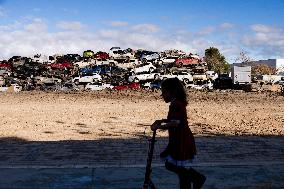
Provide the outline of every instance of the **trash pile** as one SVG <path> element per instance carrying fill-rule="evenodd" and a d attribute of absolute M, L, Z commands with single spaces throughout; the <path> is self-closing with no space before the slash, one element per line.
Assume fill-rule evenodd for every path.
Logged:
<path fill-rule="evenodd" d="M 159 89 L 161 81 L 167 78 L 177 77 L 188 87 L 199 89 L 212 89 L 212 81 L 218 74 L 208 71 L 206 63 L 196 54 L 191 53 L 187 54 L 179 50 L 167 50 L 163 52 L 154 52 L 140 49 L 135 51 L 130 48 L 126 49 L 122 49 L 119 47 L 112 47 L 108 53 L 100 51 L 95 53 L 93 50 L 87 50 L 82 53 L 82 56 L 78 54 L 56 54 L 52 56 L 47 56 L 39 54 L 29 57 L 14 56 L 7 60 L 0 61 L 0 91 L 6 91 L 11 90 L 17 92 L 22 90 L 27 91 L 35 90 L 52 91 L 60 91 L 99 90 L 109 89 L 114 90 L 135 89 L 142 88 Z"/>

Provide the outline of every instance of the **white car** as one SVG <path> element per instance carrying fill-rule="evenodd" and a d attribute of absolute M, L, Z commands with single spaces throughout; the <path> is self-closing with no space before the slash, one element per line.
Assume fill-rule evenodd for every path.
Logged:
<path fill-rule="evenodd" d="M 34 77 L 35 82 L 39 84 L 42 83 L 46 84 L 50 84 L 61 83 L 62 81 L 61 79 L 54 77 L 49 77 L 38 76 Z"/>
<path fill-rule="evenodd" d="M 204 84 L 204 88 L 208 90 L 213 90 L 213 83 L 209 80 L 208 82 Z"/>
<path fill-rule="evenodd" d="M 0 92 L 5 92 L 9 91 L 10 88 L 12 92 L 18 92 L 22 91 L 22 86 L 21 86 L 17 84 L 11 84 L 11 86 L 9 87 L 0 87 Z"/>
<path fill-rule="evenodd" d="M 100 75 L 96 73 L 92 74 L 94 75 L 88 76 L 81 76 L 73 78 L 72 81 L 73 82 L 78 85 L 78 84 L 83 83 L 90 83 L 96 81 L 101 81 L 102 79 L 101 75 Z"/>
<path fill-rule="evenodd" d="M 125 59 L 134 58 L 134 55 L 130 52 L 125 51 L 127 50 L 117 49 L 113 49 L 115 50 L 111 50 L 109 53 L 109 56 L 113 59 Z"/>
<path fill-rule="evenodd" d="M 187 88 L 198 90 L 213 90 L 213 85 L 210 80 L 206 83 L 204 84 L 198 84 L 200 85 L 196 84 L 191 83 L 193 84 L 187 84 L 186 87 Z"/>
<path fill-rule="evenodd" d="M 213 71 L 206 71 L 206 75 L 208 79 L 213 81 L 214 80 L 218 77 L 218 74 Z"/>
<path fill-rule="evenodd" d="M 38 55 L 34 55 L 33 59 L 32 57 L 31 59 L 36 62 L 43 63 L 41 64 L 45 63 L 48 63 L 49 61 L 49 56 L 45 55 L 37 54 Z"/>
<path fill-rule="evenodd" d="M 193 80 L 205 81 L 208 80 L 207 76 L 208 75 L 204 74 L 199 73 L 201 74 L 197 73 L 196 73 L 194 74 L 193 75 Z"/>
<path fill-rule="evenodd" d="M 110 84 L 107 84 L 99 82 L 90 82 L 92 83 L 88 83 L 85 88 L 85 90 L 97 91 L 100 90 L 108 89 L 112 89 L 114 86 Z"/>
<path fill-rule="evenodd" d="M 160 75 L 160 79 L 163 80 L 167 79 L 168 78 L 177 78 L 185 84 L 188 84 L 193 82 L 193 77 L 190 73 L 186 72 L 174 72 L 170 74 Z"/>
<path fill-rule="evenodd" d="M 151 53 L 144 54 L 141 56 L 141 60 L 142 62 L 153 61 L 158 60 L 160 57 L 159 53 L 155 52 L 149 52 Z"/>
<path fill-rule="evenodd" d="M 133 71 L 135 74 L 140 73 L 147 72 L 152 73 L 156 68 L 151 62 L 147 62 L 147 63 L 136 65 L 134 69 L 133 70 Z"/>
<path fill-rule="evenodd" d="M 78 68 L 83 68 L 91 65 L 95 65 L 96 64 L 96 60 L 92 59 L 86 59 L 84 60 L 79 62 L 75 62 L 74 65 L 80 67 Z"/>
<path fill-rule="evenodd" d="M 160 74 L 158 73 L 145 73 L 143 74 L 137 74 L 129 76 L 128 79 L 129 82 L 133 82 L 137 83 L 141 81 L 145 81 L 156 80 L 160 78 Z"/>
<path fill-rule="evenodd" d="M 1 76 L 7 74 L 9 76 L 11 76 L 11 71 L 9 71 L 5 69 L 0 69 L 0 74 Z"/>
<path fill-rule="evenodd" d="M 126 69 L 130 68 L 128 69 L 132 69 L 138 65 L 142 63 L 137 59 L 129 59 L 129 61 L 115 64 L 118 65 L 116 66 Z"/>
<path fill-rule="evenodd" d="M 179 57 L 164 57 L 160 59 L 159 62 L 161 64 L 168 64 L 176 62 L 174 61 Z"/>
<path fill-rule="evenodd" d="M 119 47 L 112 47 L 109 52 L 109 56 L 111 57 L 115 56 L 114 53 L 115 52 L 119 50 L 121 50 L 121 48 Z"/>

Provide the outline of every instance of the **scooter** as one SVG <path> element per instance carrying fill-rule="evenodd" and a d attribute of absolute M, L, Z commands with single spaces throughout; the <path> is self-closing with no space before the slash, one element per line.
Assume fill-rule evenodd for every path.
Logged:
<path fill-rule="evenodd" d="M 155 142 L 156 142 L 155 140 L 156 134 L 156 130 L 154 130 L 153 133 L 153 135 L 151 139 L 149 139 L 149 143 L 148 152 L 147 162 L 145 176 L 143 187 L 142 189 L 156 189 L 155 185 L 154 184 L 151 179 L 151 175 L 152 169 L 151 167 L 153 155 Z"/>

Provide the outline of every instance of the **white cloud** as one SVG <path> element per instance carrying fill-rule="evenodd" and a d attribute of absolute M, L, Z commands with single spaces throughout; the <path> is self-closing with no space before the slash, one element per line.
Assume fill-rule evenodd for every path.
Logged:
<path fill-rule="evenodd" d="M 60 22 L 59 22 L 55 25 L 59 28 L 65 30 L 80 30 L 84 28 L 84 25 L 81 23 L 76 21 L 70 22 L 62 21 Z"/>
<path fill-rule="evenodd" d="M 283 55 L 284 49 L 284 32 L 283 28 L 273 27 L 265 25 L 263 25 L 257 24 L 259 25 L 253 25 L 250 27 L 252 32 L 243 36 L 242 41 L 245 46 L 252 51 L 258 56 L 264 57 L 264 58 L 261 59 L 265 59 L 265 57 L 271 58 L 283 58 L 284 54 Z"/>
<path fill-rule="evenodd" d="M 25 30 L 27 30 L 29 32 L 35 33 L 42 32 L 46 31 L 47 27 L 47 25 L 40 19 L 34 19 L 33 22 L 25 26 Z"/>
<path fill-rule="evenodd" d="M 32 56 L 39 53 L 49 55 L 60 53 L 75 53 L 82 54 L 83 50 L 90 49 L 97 51 L 101 50 L 108 51 L 113 46 L 119 46 L 123 48 L 127 48 L 129 47 L 135 49 L 141 48 L 151 50 L 159 51 L 167 49 L 172 49 L 174 48 L 183 50 L 187 52 L 191 52 L 191 48 L 188 44 L 188 41 L 183 37 L 178 37 L 166 34 L 158 35 L 147 33 L 133 32 L 133 30 L 101 30 L 95 33 L 94 32 L 78 31 L 65 31 L 49 33 L 47 29 L 32 33 L 30 31 L 34 31 L 34 26 L 44 24 L 40 22 L 33 22 L 28 25 L 28 30 L 24 29 L 13 32 L 2 32 L 0 36 L 0 44 L 10 44 L 6 46 L 0 46 L 0 59 L 7 59 L 12 56 L 16 55 L 27 56 Z"/>
<path fill-rule="evenodd" d="M 17 23 L 14 23 L 10 25 L 0 25 L 0 31 L 5 31 L 12 30 L 17 28 Z"/>
<path fill-rule="evenodd" d="M 259 24 L 255 24 L 257 25 L 252 25 L 251 28 L 254 32 L 265 33 L 275 33 L 280 32 L 283 30 L 279 28 L 278 28 L 265 25 Z"/>
<path fill-rule="evenodd" d="M 252 31 L 253 32 L 244 36 L 243 40 L 246 45 L 251 45 L 251 46 L 255 45 L 268 46 L 266 45 L 275 46 L 284 46 L 284 31 L 282 28 L 278 28 L 262 25 L 255 25 L 251 27 Z"/>
<path fill-rule="evenodd" d="M 208 26 L 204 28 L 202 28 L 198 33 L 197 31 L 197 35 L 202 36 L 210 35 L 217 32 L 224 32 L 224 30 L 228 30 L 234 28 L 234 25 L 230 23 L 223 23 L 218 26 Z"/>
<path fill-rule="evenodd" d="M 118 21 L 113 21 L 109 23 L 111 24 L 110 25 L 115 27 L 126 26 L 128 25 L 128 22 Z"/>
<path fill-rule="evenodd" d="M 206 39 L 196 37 L 194 34 L 186 30 L 175 30 L 172 32 L 167 31 L 165 32 L 155 25 L 147 24 L 136 25 L 121 29 L 117 29 L 107 30 L 103 29 L 92 32 L 84 30 L 76 30 L 82 27 L 81 23 L 67 22 L 61 22 L 60 27 L 66 29 L 59 32 L 49 32 L 46 23 L 40 19 L 30 19 L 18 24 L 17 28 L 14 32 L 8 31 L 3 31 L 0 35 L 0 44 L 10 44 L 4 47 L 0 45 L 0 59 L 6 59 L 14 55 L 29 56 L 40 53 L 43 54 L 50 55 L 58 53 L 75 53 L 82 54 L 83 50 L 90 49 L 97 51 L 101 50 L 108 51 L 113 46 L 119 46 L 123 48 L 127 48 L 129 47 L 135 49 L 141 48 L 156 51 L 160 51 L 168 49 L 179 49 L 188 52 L 197 53 L 201 55 L 204 54 L 204 50 L 210 46 L 214 46 L 214 42 Z"/>
<path fill-rule="evenodd" d="M 231 29 L 235 26 L 233 24 L 229 23 L 222 23 L 220 26 L 221 29 Z"/>
<path fill-rule="evenodd" d="M 215 30 L 215 28 L 211 26 L 204 28 L 199 31 L 198 34 L 199 35 L 201 36 L 208 35 L 214 32 Z"/>
<path fill-rule="evenodd" d="M 132 30 L 137 32 L 144 33 L 154 33 L 159 31 L 160 30 L 158 26 L 151 24 L 138 24 L 140 25 L 136 25 L 132 27 Z"/>
<path fill-rule="evenodd" d="M 79 22 L 60 22 L 60 28 L 65 30 L 49 32 L 48 27 L 44 20 L 40 19 L 30 19 L 23 22 L 15 22 L 9 25 L 4 26 L 0 26 L 0 59 L 7 59 L 15 55 L 28 56 L 32 56 L 39 53 L 47 55 L 51 55 L 59 53 L 67 54 L 72 53 L 82 54 L 83 51 L 90 49 L 96 51 L 102 50 L 108 52 L 111 47 L 116 46 L 123 48 L 131 48 L 136 49 L 141 48 L 156 51 L 162 51 L 168 49 L 178 49 L 187 52 L 197 53 L 203 57 L 205 49 L 212 47 L 216 47 L 229 61 L 233 61 L 234 57 L 238 56 L 243 48 L 251 54 L 253 59 L 259 57 L 278 58 L 275 56 L 283 56 L 284 49 L 284 33 L 282 28 L 263 27 L 251 27 L 253 33 L 245 33 L 241 32 L 229 33 L 222 30 L 224 32 L 216 32 L 218 28 L 210 27 L 206 28 L 197 34 L 203 33 L 204 35 L 198 35 L 183 29 L 167 30 L 163 30 L 155 25 L 145 24 L 123 27 L 123 29 L 103 29 L 93 32 L 86 30 L 81 30 L 84 26 Z M 273 33 L 266 32 L 269 30 L 262 28 L 269 28 Z M 214 36 L 204 34 L 209 34 L 214 31 Z"/>

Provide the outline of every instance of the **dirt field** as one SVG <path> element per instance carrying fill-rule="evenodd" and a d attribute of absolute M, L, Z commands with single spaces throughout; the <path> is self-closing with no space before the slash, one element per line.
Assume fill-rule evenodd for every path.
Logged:
<path fill-rule="evenodd" d="M 150 132 L 149 125 L 156 119 L 164 118 L 167 114 L 168 104 L 164 103 L 160 96 L 160 92 L 138 91 L 101 91 L 101 92 L 67 93 L 21 92 L 22 93 L 0 93 L 0 102 L 1 106 L 0 111 L 0 138 L 14 137 L 29 141 L 49 141 L 72 140 L 91 140 L 103 138 L 134 138 Z M 214 135 L 284 135 L 284 97 L 275 94 L 263 93 L 223 92 L 188 92 L 189 96 L 188 117 L 191 128 L 195 136 Z"/>

